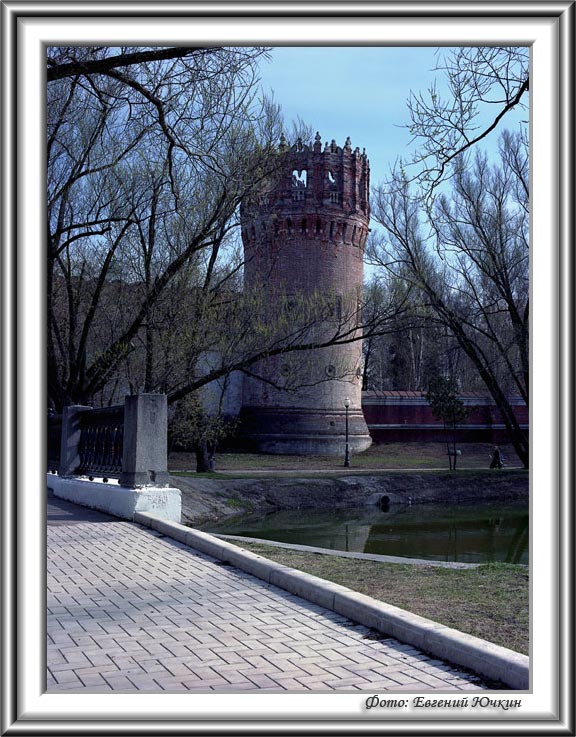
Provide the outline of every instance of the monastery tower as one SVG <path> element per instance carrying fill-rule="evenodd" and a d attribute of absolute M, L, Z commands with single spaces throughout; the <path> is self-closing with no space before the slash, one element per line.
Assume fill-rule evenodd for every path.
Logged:
<path fill-rule="evenodd" d="M 341 148 L 334 141 L 323 146 L 317 133 L 314 143 L 306 146 L 300 140 L 291 148 L 281 141 L 276 173 L 251 201 L 243 203 L 241 217 L 245 262 L 245 288 L 248 293 L 261 293 L 270 310 L 270 324 L 274 325 L 280 313 L 284 316 L 283 330 L 293 328 L 296 343 L 303 338 L 322 345 L 337 331 L 359 338 L 363 278 L 363 255 L 369 224 L 369 163 L 365 153 L 351 147 L 349 138 Z M 272 355 L 254 367 L 254 373 L 263 378 L 245 377 L 241 413 L 246 434 L 260 451 L 274 453 L 317 454 L 343 454 L 346 416 L 345 400 L 350 399 L 348 414 L 350 449 L 356 452 L 367 449 L 371 441 L 361 408 L 361 340 L 336 346 L 322 347 L 311 351 Z"/>

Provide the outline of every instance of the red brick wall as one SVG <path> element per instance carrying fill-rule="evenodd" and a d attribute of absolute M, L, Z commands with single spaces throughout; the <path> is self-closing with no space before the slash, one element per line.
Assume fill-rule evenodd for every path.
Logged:
<path fill-rule="evenodd" d="M 375 393 L 367 392 L 363 394 L 362 407 L 372 438 L 379 442 L 436 440 L 442 438 L 443 422 L 435 418 L 423 392 L 389 392 Z M 460 441 L 506 442 L 508 438 L 501 414 L 490 398 L 479 394 L 472 394 L 461 397 L 468 411 L 468 416 L 459 426 L 459 435 Z M 512 407 L 520 425 L 528 428 L 529 422 L 528 408 L 520 398 L 511 398 Z"/>

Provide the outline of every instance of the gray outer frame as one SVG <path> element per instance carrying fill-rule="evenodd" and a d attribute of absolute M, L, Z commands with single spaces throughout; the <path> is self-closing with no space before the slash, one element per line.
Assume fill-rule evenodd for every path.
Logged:
<path fill-rule="evenodd" d="M 20 18 L 33 14 L 57 20 L 72 16 L 97 15 L 114 19 L 115 15 L 132 16 L 135 21 L 146 16 L 210 15 L 225 19 L 227 13 L 255 19 L 265 16 L 365 16 L 425 18 L 490 18 L 497 22 L 499 17 L 546 17 L 558 22 L 559 105 L 558 116 L 560 156 L 558 162 L 560 252 L 558 256 L 559 304 L 559 392 L 563 401 L 557 409 L 559 440 L 558 493 L 560 561 L 558 603 L 558 714 L 541 716 L 533 721 L 483 722 L 443 720 L 428 723 L 414 721 L 409 734 L 465 734 L 492 734 L 496 728 L 502 734 L 574 735 L 574 712 L 573 583 L 574 579 L 573 502 L 571 495 L 574 479 L 573 442 L 574 403 L 573 388 L 574 362 L 573 321 L 574 313 L 574 147 L 574 2 L 471 2 L 317 3 L 310 7 L 296 3 L 233 4 L 215 2 L 193 5 L 175 3 L 123 3 L 116 6 L 100 2 L 71 2 L 64 5 L 51 1 L 39 3 L 4 2 L 2 6 L 2 86 L 3 106 L 2 149 L 4 166 L 2 172 L 2 408 L 2 673 L 2 718 L 0 734 L 140 734 L 273 734 L 302 734 L 304 730 L 318 734 L 347 734 L 375 733 L 375 719 L 331 722 L 324 720 L 308 723 L 269 721 L 256 720 L 234 723 L 218 721 L 180 723 L 162 719 L 144 722 L 132 715 L 117 721 L 103 713 L 73 722 L 62 713 L 54 718 L 26 720 L 19 709 L 18 678 L 19 641 L 18 636 L 19 599 L 18 530 L 25 523 L 18 505 L 18 463 L 24 462 L 24 448 L 17 447 L 18 401 L 23 390 L 17 381 L 19 365 L 18 305 L 24 297 L 17 292 L 24 278 L 16 272 L 18 206 L 17 197 L 17 107 L 16 70 L 18 62 L 17 27 Z M 388 719 L 379 733 L 392 734 L 395 727 L 407 735 L 406 724 Z M 38 407 L 38 422 L 43 422 L 45 407 Z"/>

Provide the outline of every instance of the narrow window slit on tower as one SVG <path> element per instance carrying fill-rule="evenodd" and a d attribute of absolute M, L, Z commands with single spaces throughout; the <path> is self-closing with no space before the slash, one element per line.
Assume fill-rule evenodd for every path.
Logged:
<path fill-rule="evenodd" d="M 327 174 L 328 180 L 329 202 L 338 204 L 340 200 L 340 195 L 338 191 L 338 184 L 337 180 L 332 171 L 328 170 Z"/>
<path fill-rule="evenodd" d="M 305 169 L 300 170 L 294 169 L 292 172 L 292 196 L 294 201 L 300 201 L 305 199 L 305 191 L 307 187 L 307 170 Z"/>

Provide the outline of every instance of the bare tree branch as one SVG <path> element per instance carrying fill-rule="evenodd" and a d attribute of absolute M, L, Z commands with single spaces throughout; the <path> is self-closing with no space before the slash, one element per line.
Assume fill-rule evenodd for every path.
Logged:
<path fill-rule="evenodd" d="M 431 184 L 431 188 L 435 189 L 442 179 L 449 164 L 458 157 L 473 146 L 488 136 L 492 131 L 496 129 L 500 122 L 509 111 L 517 106 L 524 94 L 529 88 L 529 81 L 527 78 L 522 84 L 515 98 L 506 104 L 498 114 L 490 125 L 485 128 L 479 135 L 469 140 L 464 144 L 448 155 L 441 161 L 439 170 Z"/>
<path fill-rule="evenodd" d="M 106 74 L 119 67 L 123 67 L 163 60 L 183 58 L 193 55 L 212 53 L 222 47 L 172 47 L 161 49 L 136 52 L 131 54 L 122 54 L 94 60 L 85 60 L 60 64 L 49 58 L 47 71 L 46 73 L 48 82 L 79 75 Z"/>

